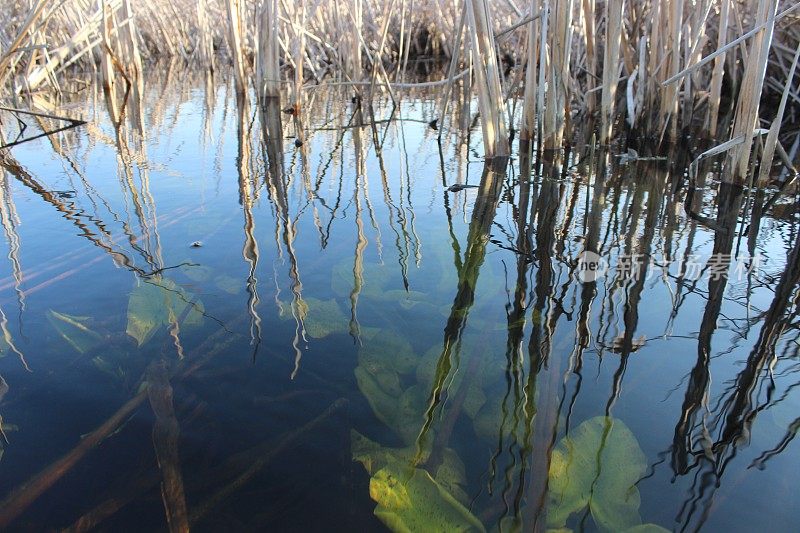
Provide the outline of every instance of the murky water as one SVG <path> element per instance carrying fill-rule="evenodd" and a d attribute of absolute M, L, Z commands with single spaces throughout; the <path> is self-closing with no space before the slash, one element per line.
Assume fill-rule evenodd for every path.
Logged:
<path fill-rule="evenodd" d="M 2 317 L 0 413 L 5 437 L 0 465 L 1 520 L 11 529 L 165 530 L 168 515 L 199 530 L 410 530 L 549 528 L 622 531 L 641 523 L 673 530 L 792 531 L 800 519 L 798 420 L 798 294 L 800 241 L 794 199 L 722 188 L 703 167 L 690 190 L 683 176 L 689 153 L 671 154 L 670 160 L 630 160 L 588 149 L 563 161 L 483 165 L 478 129 L 469 132 L 469 107 L 458 108 L 440 145 L 427 122 L 437 117 L 436 92 L 406 95 L 393 113 L 388 101 L 361 111 L 340 88 L 313 91 L 303 121 L 238 99 L 224 83 L 179 72 L 156 71 L 139 94 L 112 105 L 90 89 L 71 96 L 57 112 L 86 118 L 88 125 L 15 146 L 6 153 L 0 189 L 6 260 L 0 263 L 0 306 Z M 60 126 L 56 120 L 28 118 L 27 136 Z M 5 114 L 6 142 L 16 126 Z"/>

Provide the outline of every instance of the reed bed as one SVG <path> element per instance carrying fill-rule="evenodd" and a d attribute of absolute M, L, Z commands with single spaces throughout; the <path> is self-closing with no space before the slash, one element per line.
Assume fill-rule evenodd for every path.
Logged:
<path fill-rule="evenodd" d="M 0 94 L 13 101 L 32 91 L 61 90 L 59 83 L 75 69 L 100 70 L 106 90 L 136 90 L 136 80 L 147 61 L 168 57 L 205 69 L 215 70 L 220 61 L 232 64 L 235 87 L 239 93 L 254 91 L 261 100 L 280 96 L 283 84 L 289 89 L 291 112 L 299 114 L 309 86 L 333 83 L 352 86 L 353 97 L 372 99 L 375 91 L 389 93 L 415 86 L 413 67 L 420 59 L 442 65 L 441 79 L 427 85 L 444 87 L 438 128 L 449 127 L 444 122 L 455 80 L 467 76 L 477 97 L 486 157 L 509 155 L 514 132 L 543 149 L 558 149 L 573 142 L 576 123 L 584 126 L 586 140 L 595 132 L 603 145 L 630 135 L 671 142 L 687 136 L 706 136 L 729 148 L 724 173 L 728 181 L 743 183 L 761 156 L 769 171 L 775 150 L 786 163 L 796 157 L 799 132 L 786 124 L 796 124 L 800 108 L 800 76 L 793 66 L 800 41 L 800 2 L 789 0 L 667 0 L 606 1 L 586 0 L 349 0 L 174 0 L 67 0 L 63 2 L 0 0 Z M 759 138 L 771 132 L 766 146 Z M 519 101 L 523 113 L 513 113 Z"/>

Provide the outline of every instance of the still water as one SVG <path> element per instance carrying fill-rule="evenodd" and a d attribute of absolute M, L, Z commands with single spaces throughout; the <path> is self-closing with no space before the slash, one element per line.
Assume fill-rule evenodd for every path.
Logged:
<path fill-rule="evenodd" d="M 794 197 L 721 188 L 710 165 L 686 176 L 692 155 L 678 151 L 667 159 L 618 157 L 625 149 L 580 149 L 557 161 L 534 161 L 516 156 L 505 164 L 485 165 L 468 100 L 455 108 L 440 141 L 427 123 L 438 116 L 437 92 L 405 92 L 394 111 L 389 100 L 361 109 L 341 86 L 310 91 L 303 120 L 237 97 L 224 80 L 159 69 L 124 101 L 108 101 L 94 85 L 66 97 L 50 112 L 86 120 L 86 125 L 5 149 L 0 188 L 5 260 L 0 261 L 0 409 L 3 431 L 0 465 L 0 521 L 7 530 L 164 530 L 190 524 L 196 530 L 439 530 L 712 531 L 795 531 L 800 517 L 800 447 L 793 439 L 800 427 L 798 295 L 800 241 Z M 25 137 L 62 126 L 56 119 L 26 117 Z M 5 142 L 15 138 L 20 125 L 4 113 Z"/>

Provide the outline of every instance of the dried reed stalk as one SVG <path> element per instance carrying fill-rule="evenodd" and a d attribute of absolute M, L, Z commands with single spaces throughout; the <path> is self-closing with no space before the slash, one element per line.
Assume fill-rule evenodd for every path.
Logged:
<path fill-rule="evenodd" d="M 618 80 L 618 72 L 620 41 L 622 30 L 622 13 L 624 0 L 606 0 L 606 24 L 603 79 L 601 102 L 601 121 L 600 140 L 601 144 L 607 144 L 611 137 Z"/>
<path fill-rule="evenodd" d="M 280 50 L 278 20 L 278 5 L 277 0 L 264 0 L 261 4 L 258 21 L 259 26 L 258 43 L 257 77 L 258 97 L 262 102 L 269 98 L 278 98 L 280 94 L 280 75 L 279 56 Z M 302 78 L 302 69 L 299 74 Z"/>
<path fill-rule="evenodd" d="M 487 158 L 509 155 L 510 150 L 505 121 L 505 115 L 500 84 L 500 76 L 497 63 L 495 42 L 487 0 L 465 0 L 467 13 L 467 26 L 471 45 L 472 57 L 475 64 L 475 74 L 478 93 L 478 104 L 480 109 L 485 153 Z"/>
<path fill-rule="evenodd" d="M 721 91 L 724 72 L 725 60 L 725 53 L 721 53 L 714 61 L 709 97 L 709 107 L 705 127 L 709 136 L 714 137 L 717 132 L 717 126 L 719 111 Z M 730 0 L 721 0 L 721 8 L 718 29 L 717 49 L 721 49 L 727 41 Z"/>
<path fill-rule="evenodd" d="M 743 183 L 747 175 L 752 142 L 753 133 L 757 125 L 759 105 L 763 83 L 766 71 L 769 52 L 773 34 L 775 17 L 778 5 L 778 0 L 765 0 L 759 3 L 756 23 L 766 23 L 764 29 L 754 36 L 753 41 L 748 51 L 749 60 L 746 67 L 739 94 L 731 138 L 743 136 L 745 140 L 729 152 L 723 178 L 725 182 Z"/>
<path fill-rule="evenodd" d="M 525 85 L 523 97 L 523 111 L 522 126 L 520 130 L 520 139 L 524 142 L 529 142 L 534 138 L 536 125 L 536 117 L 537 109 L 536 105 L 537 87 L 536 79 L 537 71 L 536 67 L 538 58 L 539 30 L 540 21 L 536 20 L 532 20 L 529 24 L 528 31 L 528 35 L 525 80 Z M 537 4 L 536 0 L 531 0 L 530 5 L 531 12 L 532 14 Z"/>
<path fill-rule="evenodd" d="M 228 30 L 229 50 L 233 64 L 234 76 L 237 92 L 242 95 L 247 91 L 246 68 L 243 45 L 244 38 L 242 30 L 242 9 L 240 0 L 226 0 L 226 4 L 229 26 Z M 266 0 L 265 4 L 270 3 L 270 0 Z"/>
<path fill-rule="evenodd" d="M 552 30 L 547 36 L 550 50 L 549 77 L 547 83 L 546 100 L 544 108 L 540 111 L 543 116 L 543 142 L 546 149 L 556 149 L 561 148 L 564 132 L 569 118 L 570 90 L 569 92 L 572 22 L 573 0 L 554 0 L 548 15 L 551 19 L 550 24 Z"/>

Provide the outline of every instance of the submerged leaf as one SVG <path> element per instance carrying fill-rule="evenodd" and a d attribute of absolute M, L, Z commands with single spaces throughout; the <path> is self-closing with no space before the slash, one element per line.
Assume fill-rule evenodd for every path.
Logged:
<path fill-rule="evenodd" d="M 583 423 L 557 445 L 552 454 L 549 478 L 548 526 L 556 528 L 564 527 L 570 515 L 589 507 L 595 524 L 602 531 L 622 531 L 642 524 L 639 514 L 640 498 L 636 484 L 645 472 L 646 466 L 645 457 L 632 433 L 620 420 L 603 417 L 595 417 Z"/>
<path fill-rule="evenodd" d="M 118 364 L 113 363 L 101 356 L 96 356 L 91 360 L 97 369 L 118 379 L 124 378 L 125 372 L 123 368 Z"/>
<path fill-rule="evenodd" d="M 641 524 L 628 529 L 623 532 L 625 533 L 669 533 L 669 530 L 658 525 L 650 523 L 645 524 Z"/>
<path fill-rule="evenodd" d="M 370 497 L 378 503 L 373 513 L 390 529 L 396 532 L 435 531 L 438 532 L 461 531 L 486 531 L 480 521 L 472 514 L 424 470 L 393 463 L 376 472 L 370 481 Z"/>
<path fill-rule="evenodd" d="M 418 384 L 410 387 L 401 395 L 397 404 L 397 412 L 394 429 L 401 437 L 406 444 L 411 444 L 416 441 L 424 422 L 424 417 L 427 405 L 427 394 L 424 388 Z"/>
<path fill-rule="evenodd" d="M 126 333 L 135 339 L 139 347 L 150 339 L 157 329 L 168 320 L 168 309 L 171 298 L 157 285 L 149 283 L 142 283 L 130 294 L 128 305 Z"/>
<path fill-rule="evenodd" d="M 242 281 L 225 274 L 223 274 L 216 277 L 214 280 L 216 287 L 225 292 L 234 295 L 240 293 L 244 285 Z"/>
<path fill-rule="evenodd" d="M 152 338 L 156 331 L 161 327 L 171 324 L 181 317 L 185 325 L 189 326 L 202 324 L 204 310 L 202 304 L 189 293 L 170 280 L 162 279 L 157 282 L 142 282 L 131 292 L 128 304 L 126 333 L 137 341 L 139 347 Z"/>
<path fill-rule="evenodd" d="M 315 298 L 305 298 L 294 304 L 290 302 L 281 302 L 279 318 L 283 320 L 290 320 L 296 316 L 303 321 L 306 334 L 311 338 L 320 339 L 335 334 L 347 333 L 349 329 L 348 319 L 341 310 L 336 300 L 332 299 L 323 301 Z"/>
<path fill-rule="evenodd" d="M 207 266 L 194 264 L 187 260 L 186 260 L 180 270 L 191 280 L 197 282 L 204 282 L 210 279 L 210 278 L 213 273 L 213 269 Z"/>
<path fill-rule="evenodd" d="M 385 331 L 366 338 L 358 354 L 360 364 L 372 371 L 379 368 L 390 370 L 402 375 L 410 374 L 420 362 L 408 340 L 392 331 Z"/>
<path fill-rule="evenodd" d="M 374 413 L 379 420 L 389 427 L 394 428 L 397 417 L 397 397 L 393 397 L 384 391 L 370 372 L 360 365 L 355 370 L 355 375 L 359 389 L 367 400 Z"/>
<path fill-rule="evenodd" d="M 398 465 L 404 467 L 412 467 L 417 459 L 417 450 L 415 444 L 402 448 L 393 448 L 383 447 L 354 430 L 351 430 L 351 447 L 353 460 L 361 462 L 368 474 L 373 475 L 388 465 Z M 460 502 L 466 504 L 470 501 L 464 489 L 466 482 L 466 477 L 464 464 L 453 449 L 447 448 L 443 452 L 442 462 L 435 472 L 434 479 Z M 426 463 L 429 457 L 429 452 L 423 452 L 419 459 L 421 464 Z"/>
<path fill-rule="evenodd" d="M 0 403 L 8 392 L 9 391 L 9 387 L 5 379 L 0 375 Z"/>
<path fill-rule="evenodd" d="M 308 307 L 307 314 L 304 322 L 306 333 L 313 338 L 320 339 L 333 334 L 340 334 L 348 332 L 348 321 L 336 301 L 332 299 L 324 301 L 311 298 L 304 300 Z"/>
<path fill-rule="evenodd" d="M 63 339 L 79 353 L 85 353 L 96 345 L 102 340 L 102 336 L 90 329 L 87 325 L 91 320 L 87 317 L 74 316 L 49 310 L 46 315 L 48 320 Z"/>
<path fill-rule="evenodd" d="M 372 263 L 364 263 L 362 266 L 360 295 L 367 297 L 379 297 L 384 293 L 383 289 L 390 277 L 389 270 L 385 267 L 381 265 Z M 348 258 L 335 265 L 332 269 L 331 286 L 332 291 L 339 297 L 346 297 L 350 295 L 354 288 L 356 279 L 353 269 L 354 264 L 352 259 Z"/>

